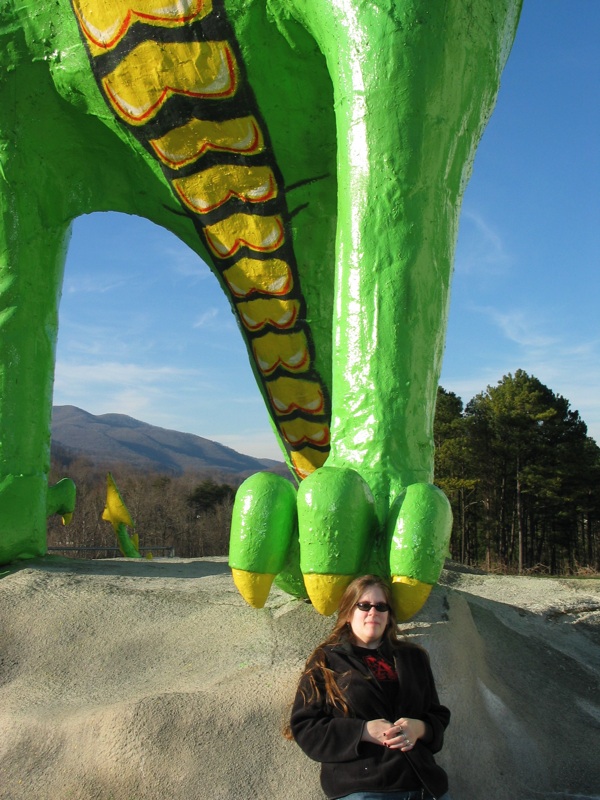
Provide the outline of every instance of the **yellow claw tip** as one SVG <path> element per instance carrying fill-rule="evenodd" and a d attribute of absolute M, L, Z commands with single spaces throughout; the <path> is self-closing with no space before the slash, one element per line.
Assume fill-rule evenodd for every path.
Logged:
<path fill-rule="evenodd" d="M 425 603 L 433 587 L 416 579 L 403 576 L 392 576 L 392 594 L 397 620 L 401 622 L 407 621 L 419 611 Z"/>
<path fill-rule="evenodd" d="M 72 511 L 71 513 L 66 513 L 62 515 L 62 523 L 65 527 L 67 525 L 71 522 L 73 515 Z"/>
<path fill-rule="evenodd" d="M 275 574 L 263 574 L 232 568 L 232 575 L 235 585 L 245 601 L 252 607 L 258 609 L 263 608 L 268 597 Z"/>
<path fill-rule="evenodd" d="M 343 575 L 321 574 L 308 573 L 303 576 L 306 589 L 309 597 L 315 609 L 321 614 L 325 616 L 329 616 L 338 610 L 340 600 L 345 590 L 354 577 L 353 575 Z"/>

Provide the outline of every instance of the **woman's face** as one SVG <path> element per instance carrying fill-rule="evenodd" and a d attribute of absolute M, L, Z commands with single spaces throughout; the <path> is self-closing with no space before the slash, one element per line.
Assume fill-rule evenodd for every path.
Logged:
<path fill-rule="evenodd" d="M 373 607 L 368 611 L 362 611 L 356 604 L 349 620 L 352 632 L 354 643 L 359 646 L 372 649 L 378 648 L 385 631 L 389 617 L 389 611 L 378 611 Z M 374 604 L 381 603 L 387 603 L 385 595 L 381 588 L 377 586 L 368 588 L 359 598 L 358 602 Z"/>

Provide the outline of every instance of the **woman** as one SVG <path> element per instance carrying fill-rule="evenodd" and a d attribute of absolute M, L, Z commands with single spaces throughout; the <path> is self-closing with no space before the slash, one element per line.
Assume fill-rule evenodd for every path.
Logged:
<path fill-rule="evenodd" d="M 441 749 L 450 713 L 439 701 L 426 652 L 418 646 L 399 640 L 389 586 L 382 578 L 369 575 L 354 580 L 347 588 L 340 603 L 337 622 L 331 634 L 311 655 L 300 680 L 290 719 L 290 733 L 308 757 L 321 762 L 321 783 L 327 797 L 348 800 L 411 800 L 418 798 L 448 799 L 446 773 L 434 761 L 433 754 Z"/>

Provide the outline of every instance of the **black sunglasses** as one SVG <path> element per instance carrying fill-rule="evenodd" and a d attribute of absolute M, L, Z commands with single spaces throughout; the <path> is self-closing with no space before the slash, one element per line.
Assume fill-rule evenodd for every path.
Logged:
<path fill-rule="evenodd" d="M 361 611 L 365 612 L 369 612 L 371 608 L 375 608 L 376 611 L 381 613 L 388 612 L 391 610 L 389 605 L 387 603 L 383 602 L 374 603 L 374 604 L 367 602 L 359 602 L 355 604 Z"/>

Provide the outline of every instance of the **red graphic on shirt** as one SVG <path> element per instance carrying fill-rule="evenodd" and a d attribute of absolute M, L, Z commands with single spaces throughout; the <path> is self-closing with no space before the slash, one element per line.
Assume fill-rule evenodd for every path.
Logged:
<path fill-rule="evenodd" d="M 366 656 L 364 660 L 373 675 L 377 680 L 384 681 L 397 681 L 398 679 L 397 675 L 392 665 L 382 657 L 372 655 L 374 656 Z"/>

